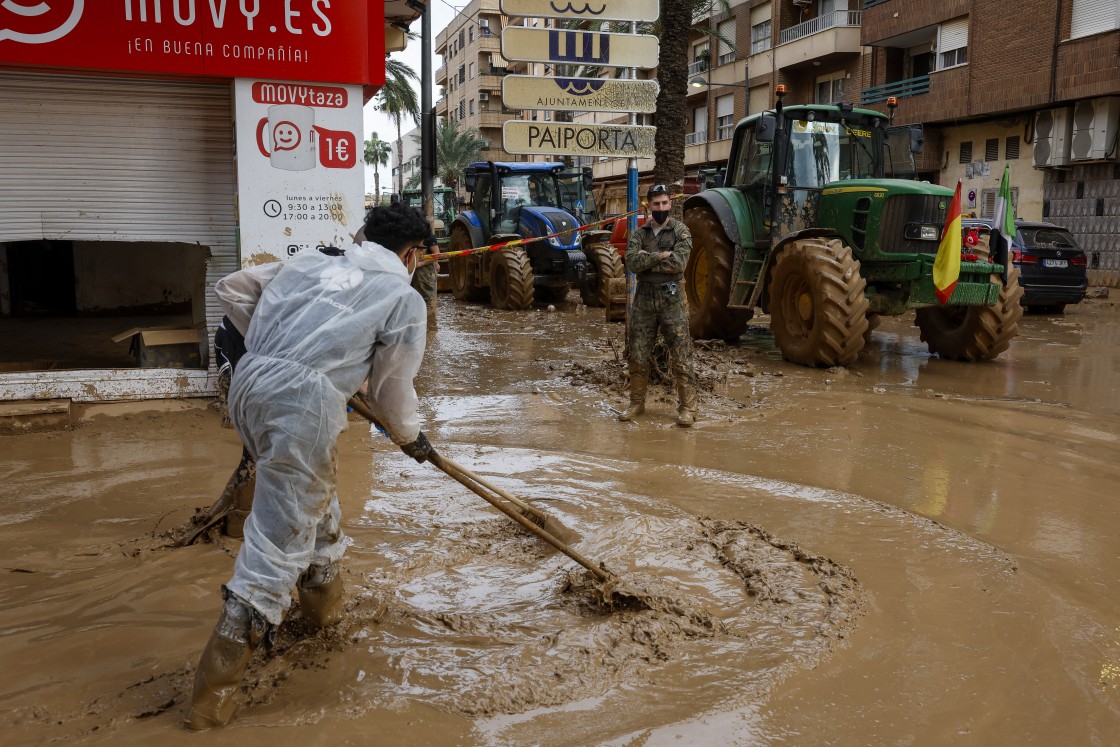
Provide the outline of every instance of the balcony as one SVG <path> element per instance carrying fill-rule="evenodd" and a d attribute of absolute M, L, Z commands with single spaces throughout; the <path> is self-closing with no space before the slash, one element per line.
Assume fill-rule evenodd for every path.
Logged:
<path fill-rule="evenodd" d="M 831 28 L 842 27 L 859 27 L 861 20 L 861 11 L 844 10 L 824 14 L 818 17 L 782 30 L 780 34 L 780 44 L 787 44 Z"/>
<path fill-rule="evenodd" d="M 709 63 L 707 59 L 698 59 L 688 65 L 688 74 L 690 77 L 704 72 L 709 69 Z"/>
<path fill-rule="evenodd" d="M 861 49 L 860 31 L 861 11 L 835 11 L 782 30 L 779 37 L 779 44 L 775 52 L 779 69 L 806 67 L 816 62 L 833 63 L 840 58 L 858 55 Z"/>
<path fill-rule="evenodd" d="M 707 142 L 707 132 L 703 131 L 688 133 L 685 138 L 685 145 L 688 146 L 699 145 Z"/>
<path fill-rule="evenodd" d="M 903 98 L 928 93 L 930 89 L 930 74 L 863 89 L 861 93 L 860 104 L 865 105 L 886 101 L 889 97 Z"/>
<path fill-rule="evenodd" d="M 446 81 L 447 75 L 447 69 L 446 65 L 442 65 L 438 67 L 435 73 L 435 78 L 434 78 L 436 85 L 444 85 Z"/>

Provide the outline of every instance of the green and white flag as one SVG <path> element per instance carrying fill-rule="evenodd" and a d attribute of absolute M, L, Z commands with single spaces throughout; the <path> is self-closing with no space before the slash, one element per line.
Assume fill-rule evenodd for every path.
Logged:
<path fill-rule="evenodd" d="M 1009 164 L 1005 164 L 1005 168 L 999 189 L 996 202 L 993 227 L 1005 240 L 1003 263 L 1005 267 L 1004 275 L 1005 281 L 1010 271 L 1013 241 L 1016 234 L 1014 209 L 1012 204 L 1009 171 Z"/>

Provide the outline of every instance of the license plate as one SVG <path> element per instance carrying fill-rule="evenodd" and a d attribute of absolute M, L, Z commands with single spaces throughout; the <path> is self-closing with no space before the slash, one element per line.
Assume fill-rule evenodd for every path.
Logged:
<path fill-rule="evenodd" d="M 1043 267 L 1060 268 L 1068 268 L 1068 261 L 1064 259 L 1043 259 Z"/>

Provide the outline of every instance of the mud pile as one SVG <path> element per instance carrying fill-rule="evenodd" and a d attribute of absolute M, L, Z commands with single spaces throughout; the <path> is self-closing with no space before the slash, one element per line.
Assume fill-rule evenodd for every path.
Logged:
<path fill-rule="evenodd" d="M 400 699 L 421 698 L 451 712 L 470 717 L 516 714 L 649 687 L 668 688 L 684 698 L 696 687 L 734 702 L 760 695 L 796 669 L 814 666 L 851 630 L 863 610 L 862 589 L 849 570 L 745 523 L 680 516 L 671 520 L 643 519 L 624 522 L 621 531 L 587 549 L 605 557 L 621 578 L 602 585 L 581 569 L 562 571 L 561 560 L 502 520 L 470 525 L 454 543 L 417 556 L 400 568 L 348 580 L 350 604 L 345 622 L 333 630 L 312 635 L 294 613 L 282 628 L 273 651 L 257 660 L 244 687 L 249 704 L 270 703 L 294 672 L 325 667 L 334 654 L 345 660 L 371 655 L 380 662 L 362 694 L 385 707 Z M 496 592 L 493 563 L 513 564 L 520 588 Z M 621 537 L 639 538 L 644 547 L 627 546 Z"/>
<path fill-rule="evenodd" d="M 754 378 L 757 374 L 753 360 L 756 352 L 746 348 L 731 345 L 719 340 L 693 340 L 693 358 L 696 371 L 698 393 L 709 398 L 717 397 L 721 398 L 730 380 L 737 377 Z M 560 375 L 572 385 L 593 388 L 612 395 L 621 395 L 629 390 L 629 378 L 623 337 L 621 333 L 606 339 L 612 353 L 611 357 L 588 362 L 572 361 Z M 658 348 L 655 352 L 651 382 L 654 386 L 655 396 L 676 397 L 672 390 L 673 383 L 669 363 L 664 354 L 658 355 Z"/>

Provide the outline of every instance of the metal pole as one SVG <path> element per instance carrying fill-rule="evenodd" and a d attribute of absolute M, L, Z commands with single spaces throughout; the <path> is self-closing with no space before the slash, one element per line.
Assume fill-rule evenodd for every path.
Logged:
<path fill-rule="evenodd" d="M 627 161 L 627 213 L 634 213 L 638 210 L 638 173 L 637 158 L 629 157 Z M 627 269 L 626 273 L 627 287 L 627 315 L 626 320 L 627 342 L 629 339 L 630 318 L 632 314 L 636 289 L 636 276 Z M 628 220 L 628 226 L 627 235 L 628 239 L 637 229 L 637 214 L 631 214 Z M 632 112 L 629 116 L 628 121 L 630 125 L 637 125 L 637 114 Z M 636 79 L 636 68 L 627 68 L 627 78 Z M 630 34 L 637 34 L 637 22 L 630 21 Z"/>
<path fill-rule="evenodd" d="M 431 2 L 426 3 L 422 18 L 421 106 L 421 182 L 422 208 L 428 223 L 434 223 L 434 192 L 433 188 L 436 165 L 435 152 L 435 119 L 432 99 L 433 91 Z"/>

